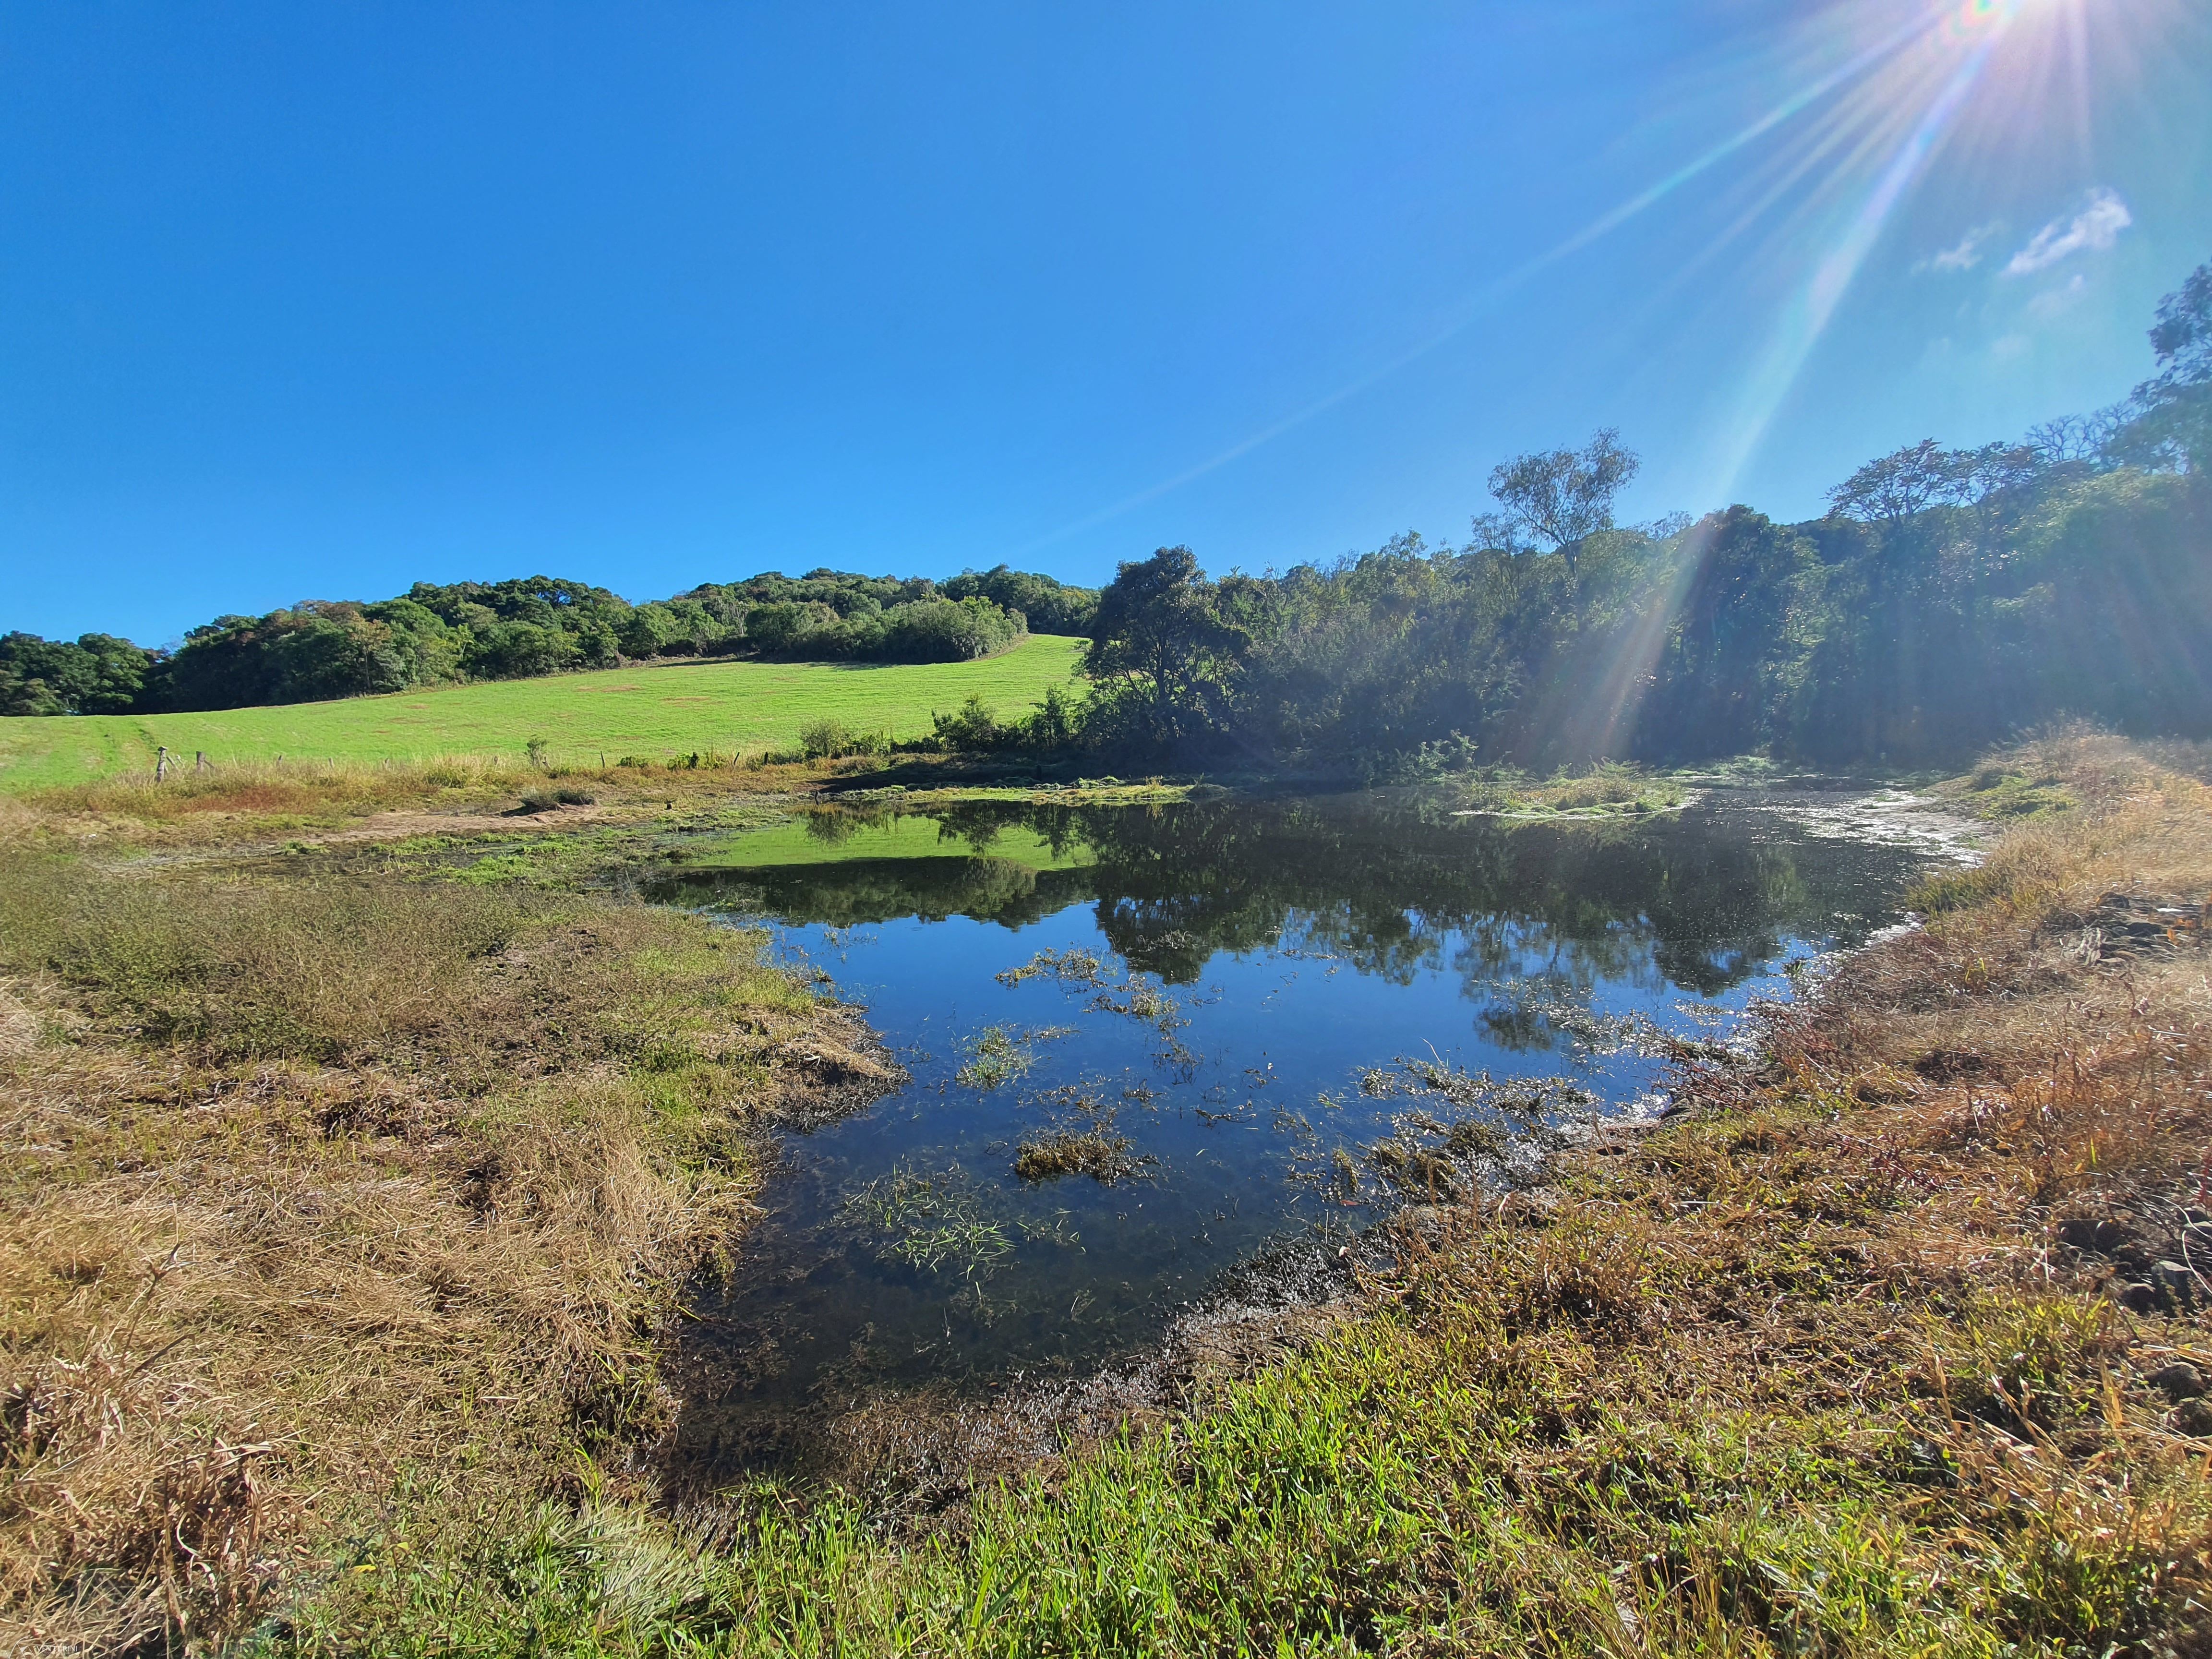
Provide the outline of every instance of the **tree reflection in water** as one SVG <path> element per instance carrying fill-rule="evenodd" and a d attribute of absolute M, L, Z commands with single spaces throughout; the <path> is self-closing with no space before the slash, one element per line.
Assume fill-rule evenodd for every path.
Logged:
<path fill-rule="evenodd" d="M 1808 848 L 1753 813 L 1722 810 L 1569 825 L 1455 815 L 1436 806 L 1362 796 L 1273 801 L 1205 801 L 1141 808 L 969 802 L 919 813 L 966 857 L 871 858 L 868 831 L 892 823 L 895 809 L 822 808 L 806 815 L 810 839 L 852 850 L 841 860 L 758 868 L 688 870 L 655 883 L 656 898 L 757 911 L 786 922 L 846 927 L 908 918 L 968 917 L 1021 929 L 1080 902 L 1091 904 L 1100 932 L 1132 969 L 1174 984 L 1196 984 L 1217 953 L 1291 952 L 1332 958 L 1394 984 L 1448 967 L 1487 1012 L 1492 1039 L 1512 1048 L 1545 1046 L 1554 1034 L 1544 1011 L 1585 1006 L 1599 984 L 1670 985 L 1698 997 L 1717 995 L 1759 972 L 1789 938 L 1823 938 L 1855 911 L 1883 906 L 1898 860 L 1893 850 L 1826 842 Z M 1060 860 L 1079 854 L 1091 861 L 1055 869 L 993 855 L 992 846 L 1011 829 L 1026 830 Z"/>

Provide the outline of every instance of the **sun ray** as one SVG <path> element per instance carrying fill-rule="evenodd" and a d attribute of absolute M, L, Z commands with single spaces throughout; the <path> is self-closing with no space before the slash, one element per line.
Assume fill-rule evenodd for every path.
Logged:
<path fill-rule="evenodd" d="M 1712 499 L 1728 499 L 1893 213 L 1923 172 L 1989 61 L 2009 10 L 1986 10 L 1978 3 L 1970 3 L 1965 27 L 1984 30 L 1979 38 L 1964 41 L 1964 54 L 1866 191 L 1834 243 L 1816 260 L 1808 277 L 1785 304 L 1768 342 L 1754 362 L 1717 453 Z"/>
<path fill-rule="evenodd" d="M 1105 524 L 1228 465 L 1370 387 L 1449 342 L 1532 278 L 1630 222 L 1851 82 L 1862 79 L 1941 26 L 1921 14 L 1850 55 L 1844 62 L 1769 106 L 1747 125 L 1545 250 L 1474 290 L 1462 301 L 1449 322 L 1400 354 L 1188 469 L 1021 545 L 1007 556 L 1020 558 Z"/>

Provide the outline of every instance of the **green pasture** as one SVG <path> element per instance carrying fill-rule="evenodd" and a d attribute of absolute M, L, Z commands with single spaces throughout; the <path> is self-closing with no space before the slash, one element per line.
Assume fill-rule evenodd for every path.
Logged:
<path fill-rule="evenodd" d="M 952 711 L 973 691 L 1006 716 L 1020 714 L 1073 674 L 1082 641 L 1035 635 L 1001 655 L 977 662 L 915 665 L 685 661 L 529 679 L 431 688 L 382 696 L 188 714 L 0 718 L 0 790 L 67 784 L 153 765 L 156 744 L 165 744 L 188 765 L 198 750 L 215 764 L 274 759 L 410 760 L 458 755 L 519 757 L 533 737 L 544 740 L 552 764 L 611 763 L 627 755 L 653 758 L 710 749 L 726 754 L 793 744 L 805 721 L 832 716 L 860 731 L 887 730 L 896 740 L 927 733 L 933 711 Z"/>

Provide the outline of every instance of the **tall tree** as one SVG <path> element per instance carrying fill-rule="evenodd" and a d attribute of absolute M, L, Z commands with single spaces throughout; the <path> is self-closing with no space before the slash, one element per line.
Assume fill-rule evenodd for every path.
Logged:
<path fill-rule="evenodd" d="M 2200 472 L 2212 469 L 2212 260 L 2193 270 L 2180 289 L 2161 299 L 2148 337 L 2160 372 L 2136 388 L 2128 404 L 2130 417 L 2113 445 L 2120 459 L 2140 465 Z"/>
<path fill-rule="evenodd" d="M 1146 561 L 1123 562 L 1099 599 L 1084 659 L 1084 673 L 1102 686 L 1138 729 L 1131 734 L 1153 748 L 1170 749 L 1218 726 L 1225 714 L 1229 687 L 1249 641 L 1246 632 L 1221 617 L 1212 589 L 1188 547 L 1162 548 Z"/>
<path fill-rule="evenodd" d="M 1833 516 L 1886 524 L 1893 528 L 1930 506 L 1956 497 L 1963 481 L 1960 457 L 1928 438 L 1867 463 L 1827 492 Z"/>
<path fill-rule="evenodd" d="M 1605 428 L 1580 450 L 1561 449 L 1522 455 L 1493 468 L 1488 480 L 1490 492 L 1505 509 L 1505 527 L 1528 529 L 1565 554 L 1572 570 L 1581 543 L 1592 534 L 1613 526 L 1613 502 L 1640 468 L 1640 459 L 1620 443 L 1617 429 Z"/>

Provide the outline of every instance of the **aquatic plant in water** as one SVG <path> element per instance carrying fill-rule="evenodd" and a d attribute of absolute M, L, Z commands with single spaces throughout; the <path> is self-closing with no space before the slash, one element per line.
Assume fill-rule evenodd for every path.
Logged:
<path fill-rule="evenodd" d="M 1049 975 L 1066 984 L 1102 987 L 1111 982 L 1109 971 L 1097 954 L 1077 947 L 1064 951 L 1045 950 L 1038 951 L 1027 963 L 1000 971 L 994 976 L 999 982 L 1012 988 L 1033 978 Z"/>
<path fill-rule="evenodd" d="M 955 1073 L 955 1080 L 963 1086 L 983 1091 L 994 1090 L 1027 1073 L 1036 1062 L 1034 1043 L 1054 1040 L 1068 1034 L 1070 1027 L 1048 1027 L 1018 1032 L 1012 1027 L 995 1025 L 988 1027 L 975 1039 L 962 1045 L 968 1058 Z"/>
<path fill-rule="evenodd" d="M 1133 1155 L 1128 1137 L 1092 1129 L 1080 1132 L 1059 1131 L 1024 1141 L 1018 1149 L 1013 1171 L 1025 1182 L 1040 1182 L 1071 1175 L 1087 1175 L 1103 1186 L 1111 1186 L 1154 1162 L 1151 1158 Z"/>
<path fill-rule="evenodd" d="M 901 1262 L 932 1274 L 952 1273 L 967 1280 L 979 1309 L 989 1312 L 981 1288 L 1019 1240 L 1080 1249 L 1081 1236 L 1068 1225 L 1065 1210 L 1041 1218 L 1018 1212 L 998 1191 L 978 1182 L 956 1163 L 940 1170 L 924 1170 L 902 1162 L 885 1176 L 851 1190 L 839 1209 L 840 1224 L 868 1241 L 878 1261 Z"/>
<path fill-rule="evenodd" d="M 987 1275 L 991 1266 L 1014 1249 L 1013 1241 L 1000 1221 L 988 1217 L 975 1182 L 956 1164 L 942 1171 L 921 1171 L 902 1163 L 889 1174 L 854 1190 L 841 1208 L 840 1218 L 856 1231 L 876 1237 L 875 1252 L 880 1260 L 901 1261 L 933 1273 L 951 1265 L 970 1280 Z"/>

